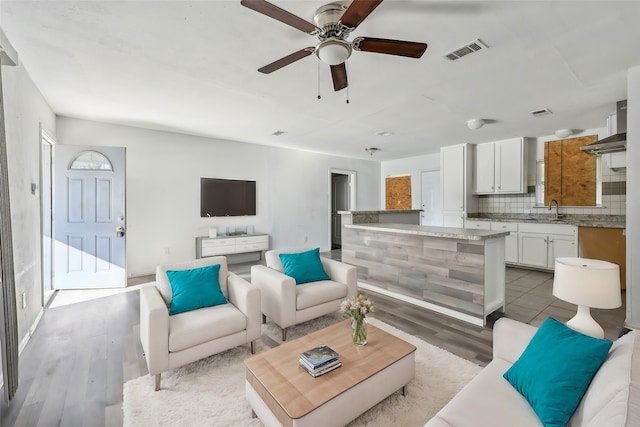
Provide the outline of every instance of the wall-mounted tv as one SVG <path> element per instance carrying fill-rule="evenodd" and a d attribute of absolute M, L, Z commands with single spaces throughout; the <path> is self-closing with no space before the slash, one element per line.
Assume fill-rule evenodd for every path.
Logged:
<path fill-rule="evenodd" d="M 208 178 L 201 178 L 201 217 L 239 216 L 256 215 L 256 181 L 246 180 L 239 180 Z"/>

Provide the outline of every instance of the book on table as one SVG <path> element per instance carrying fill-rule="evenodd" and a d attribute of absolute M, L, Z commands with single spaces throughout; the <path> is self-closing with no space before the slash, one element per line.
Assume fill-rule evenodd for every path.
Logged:
<path fill-rule="evenodd" d="M 307 371 L 311 375 L 315 377 L 331 371 L 341 366 L 342 365 L 339 359 L 339 355 L 331 348 L 325 345 L 322 345 L 306 351 L 300 354 L 299 361 L 299 365 Z"/>
<path fill-rule="evenodd" d="M 339 355 L 332 349 L 326 345 L 320 345 L 304 352 L 300 354 L 300 359 L 308 363 L 308 365 L 314 369 L 320 366 L 329 362 L 334 361 L 339 359 Z"/>
<path fill-rule="evenodd" d="M 311 369 L 303 363 L 302 359 L 300 359 L 299 363 L 301 367 L 309 373 L 313 377 L 317 377 L 324 374 L 334 370 L 334 369 L 338 368 L 343 365 L 339 360 L 335 360 L 316 369 Z"/>

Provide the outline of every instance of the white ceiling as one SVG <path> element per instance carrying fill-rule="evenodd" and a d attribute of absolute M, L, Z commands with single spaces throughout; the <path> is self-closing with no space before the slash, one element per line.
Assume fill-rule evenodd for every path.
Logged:
<path fill-rule="evenodd" d="M 312 55 L 266 76 L 256 69 L 297 50 L 316 44 L 316 38 L 241 6 L 240 0 L 178 1 L 0 1 L 0 24 L 34 81 L 56 114 L 100 121 L 375 160 L 387 160 L 437 152 L 440 146 L 466 142 L 476 143 L 513 137 L 550 135 L 559 128 L 586 129 L 605 126 L 606 116 L 615 113 L 615 101 L 626 99 L 626 69 L 640 64 L 640 1 L 384 1 L 349 37 L 366 36 L 425 42 L 430 45 L 421 60 L 355 51 L 348 61 L 349 91 L 333 92 L 329 69 Z M 317 0 L 294 1 L 272 0 L 274 4 L 310 21 L 316 9 L 329 1 Z M 491 47 L 451 63 L 443 55 L 478 38 Z M 477 117 L 490 121 L 476 132 L 468 129 L 465 121 Z M 534 119 L 528 112 L 548 107 L 554 114 Z M 382 149 L 372 159 L 363 149 L 376 146 Z M 390 137 L 377 136 L 380 131 L 394 132 Z M 271 135 L 276 130 L 287 132 L 280 136 Z M 323 99 L 317 100 L 318 86 Z"/>

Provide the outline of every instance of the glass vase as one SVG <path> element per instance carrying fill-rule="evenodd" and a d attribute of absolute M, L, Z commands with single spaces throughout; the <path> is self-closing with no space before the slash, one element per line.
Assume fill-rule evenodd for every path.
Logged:
<path fill-rule="evenodd" d="M 353 343 L 358 346 L 363 346 L 367 344 L 367 322 L 366 317 L 358 318 L 353 317 L 351 322 L 352 330 L 352 335 Z"/>

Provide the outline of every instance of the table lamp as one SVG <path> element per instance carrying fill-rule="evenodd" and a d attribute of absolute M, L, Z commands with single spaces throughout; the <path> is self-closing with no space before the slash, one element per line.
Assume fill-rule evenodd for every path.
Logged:
<path fill-rule="evenodd" d="M 565 324 L 569 327 L 586 335 L 598 338 L 604 338 L 604 329 L 591 317 L 590 308 L 610 309 L 620 307 L 622 303 L 621 296 L 619 268 L 617 264 L 599 260 L 571 257 L 556 258 L 553 288 L 553 295 L 561 300 L 578 305 L 577 314 Z"/>

